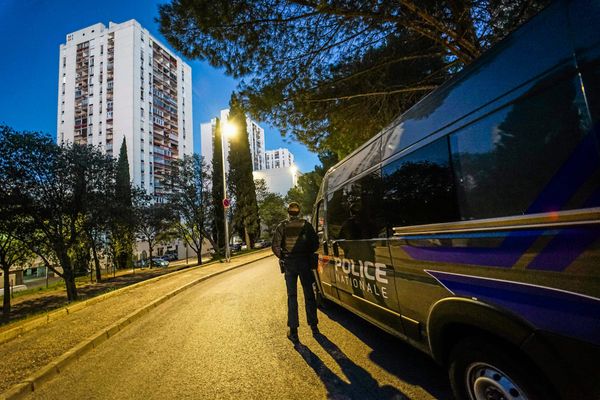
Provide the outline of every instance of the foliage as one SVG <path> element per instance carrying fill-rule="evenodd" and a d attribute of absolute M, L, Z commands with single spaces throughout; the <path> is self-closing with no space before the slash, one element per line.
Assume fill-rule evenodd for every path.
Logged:
<path fill-rule="evenodd" d="M 256 191 L 261 227 L 267 228 L 261 232 L 261 237 L 266 238 L 271 238 L 275 228 L 279 222 L 287 218 L 287 214 L 284 199 L 278 194 L 269 192 L 264 179 L 257 179 L 255 182 Z"/>
<path fill-rule="evenodd" d="M 177 160 L 173 162 L 174 173 L 172 174 L 168 183 L 171 193 L 168 197 L 168 206 L 174 214 L 174 225 L 179 235 L 198 255 L 198 261 L 201 265 L 202 245 L 205 238 L 209 240 L 215 249 L 217 246 L 210 234 L 213 223 L 213 211 L 210 188 L 211 176 L 209 168 L 201 157 L 195 153 L 192 157 L 187 155 L 181 160 Z"/>
<path fill-rule="evenodd" d="M 10 285 L 9 275 L 10 269 L 14 266 L 23 266 L 32 260 L 34 255 L 24 243 L 16 238 L 14 234 L 17 229 L 18 219 L 16 218 L 9 219 L 0 219 L 0 269 L 2 269 L 4 293 L 3 297 L 2 316 L 8 318 L 11 307 L 11 294 L 9 289 Z"/>
<path fill-rule="evenodd" d="M 101 189 L 110 172 L 109 166 L 113 160 L 91 146 L 71 145 L 59 147 L 47 136 L 32 132 L 18 133 L 7 127 L 0 127 L 0 180 L 4 185 L 5 190 L 2 195 L 3 219 L 9 214 L 19 219 L 19 227 L 15 235 L 43 260 L 44 264 L 64 279 L 69 302 L 78 298 L 75 283 L 75 273 L 78 268 L 87 268 L 80 264 L 82 259 L 77 251 L 85 235 L 86 220 L 92 213 L 93 205 L 102 203 L 97 198 L 105 195 Z M 56 262 L 61 266 L 60 270 L 56 268 Z"/>
<path fill-rule="evenodd" d="M 259 211 L 261 222 L 266 226 L 266 231 L 263 236 L 269 238 L 272 236 L 276 227 L 279 223 L 287 218 L 287 214 L 284 199 L 278 193 L 268 193 L 259 205 Z"/>
<path fill-rule="evenodd" d="M 314 170 L 300 176 L 297 185 L 289 190 L 285 199 L 287 203 L 294 201 L 301 205 L 302 215 L 312 215 L 314 205 L 317 199 L 317 198 L 323 178 L 328 169 L 332 167 L 338 161 L 337 154 L 330 152 L 324 152 L 318 156 L 321 162 L 321 166 L 316 166 Z"/>
<path fill-rule="evenodd" d="M 152 261 L 154 247 L 158 244 L 170 241 L 176 237 L 177 233 L 174 227 L 176 219 L 171 209 L 167 204 L 157 203 L 153 202 L 151 196 L 144 194 L 138 196 L 134 196 L 135 201 L 133 206 L 133 210 L 137 223 L 137 227 L 136 231 L 138 239 L 148 243 L 149 249 L 149 257 Z"/>
<path fill-rule="evenodd" d="M 229 164 L 228 184 L 235 201 L 233 209 L 233 219 L 232 224 L 234 229 L 238 231 L 241 237 L 244 237 L 250 249 L 259 230 L 259 223 L 258 208 L 252 172 L 252 165 L 250 149 L 247 133 L 246 116 L 241 105 L 236 97 L 232 96 L 230 107 L 229 122 L 236 126 L 238 133 L 235 139 L 230 140 L 230 149 L 228 158 Z"/>
<path fill-rule="evenodd" d="M 127 268 L 132 266 L 133 260 L 133 248 L 135 244 L 135 221 L 133 218 L 135 214 L 132 211 L 132 191 L 127 152 L 127 146 L 125 138 L 123 138 L 116 167 L 116 173 L 114 191 L 114 201 L 111 206 L 110 233 L 110 249 L 113 261 L 118 268 Z"/>
<path fill-rule="evenodd" d="M 256 118 L 270 122 L 287 134 L 291 134 L 316 151 L 331 150 L 342 157 L 389 123 L 391 119 L 467 64 L 547 4 L 549 0 L 479 0 L 442 2 L 414 0 L 401 0 L 397 2 L 372 1 L 254 0 L 173 0 L 170 4 L 159 5 L 160 30 L 174 47 L 188 57 L 203 60 L 237 78 L 248 78 L 242 88 L 251 112 Z"/>

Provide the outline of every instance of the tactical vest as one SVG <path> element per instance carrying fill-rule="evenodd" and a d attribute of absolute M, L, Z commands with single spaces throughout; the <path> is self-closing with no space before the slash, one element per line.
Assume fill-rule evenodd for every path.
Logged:
<path fill-rule="evenodd" d="M 306 221 L 303 219 L 292 219 L 285 223 L 283 235 L 284 239 L 284 248 L 290 256 L 299 255 L 304 255 L 310 252 L 310 245 L 305 228 Z"/>

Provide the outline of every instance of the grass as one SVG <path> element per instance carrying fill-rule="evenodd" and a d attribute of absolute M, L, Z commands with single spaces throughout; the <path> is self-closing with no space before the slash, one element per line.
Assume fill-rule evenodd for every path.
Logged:
<path fill-rule="evenodd" d="M 168 274 L 183 269 L 197 266 L 197 260 L 191 259 L 187 266 L 185 262 L 173 264 L 166 268 L 138 269 L 134 272 L 130 269 L 118 271 L 114 279 L 112 273 L 103 274 L 103 280 L 100 284 L 96 282 L 90 282 L 90 276 L 81 276 L 76 278 L 76 284 L 80 297 L 78 301 L 87 300 L 125 287 L 135 283 L 149 279 L 156 276 Z M 14 293 L 14 299 L 20 299 L 13 304 L 10 319 L 0 319 L 0 327 L 17 321 L 22 320 L 45 313 L 68 304 L 65 293 L 65 284 L 62 279 L 51 283 L 48 287 L 42 286 Z M 232 256 L 235 258 L 265 249 L 251 249 L 237 252 Z M 210 260 L 203 260 L 203 267 L 223 260 L 214 258 Z"/>

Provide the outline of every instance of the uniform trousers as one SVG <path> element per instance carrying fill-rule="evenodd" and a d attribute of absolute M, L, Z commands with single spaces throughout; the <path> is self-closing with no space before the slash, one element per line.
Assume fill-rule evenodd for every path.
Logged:
<path fill-rule="evenodd" d="M 299 259 L 285 259 L 285 275 L 288 303 L 288 318 L 287 325 L 291 328 L 297 328 L 299 325 L 297 293 L 298 279 L 299 277 L 303 289 L 307 322 L 311 326 L 317 326 L 318 322 L 317 315 L 317 309 L 315 297 L 313 290 L 314 275 L 310 269 L 306 257 Z"/>

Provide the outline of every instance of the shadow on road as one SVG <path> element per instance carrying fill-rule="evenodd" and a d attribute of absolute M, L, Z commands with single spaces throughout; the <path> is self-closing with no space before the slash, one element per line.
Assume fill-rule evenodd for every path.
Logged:
<path fill-rule="evenodd" d="M 408 397 L 395 388 L 389 385 L 379 386 L 378 382 L 365 370 L 356 364 L 351 360 L 332 342 L 328 338 L 321 334 L 314 337 L 323 348 L 338 364 L 350 382 L 348 383 L 339 378 L 334 372 L 329 369 L 321 359 L 306 346 L 300 343 L 296 343 L 294 348 L 314 371 L 324 384 L 328 392 L 327 399 L 339 400 L 352 399 L 397 400 L 408 400 Z"/>
<path fill-rule="evenodd" d="M 425 354 L 399 339 L 394 337 L 341 307 L 332 303 L 328 303 L 326 308 L 320 310 L 328 317 L 350 332 L 373 350 L 369 356 L 374 363 L 405 382 L 421 387 L 434 397 L 438 399 L 454 399 L 451 390 L 446 371 Z"/>

